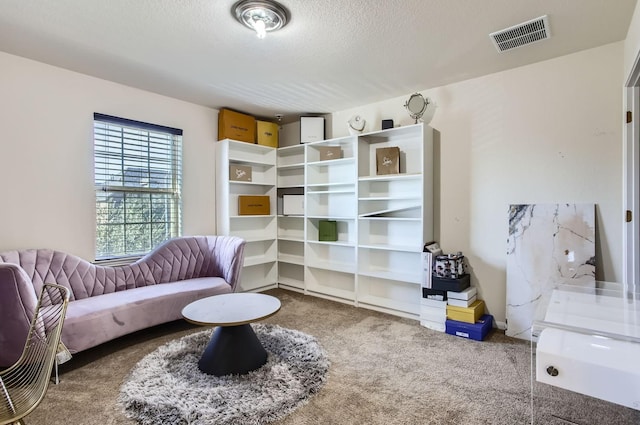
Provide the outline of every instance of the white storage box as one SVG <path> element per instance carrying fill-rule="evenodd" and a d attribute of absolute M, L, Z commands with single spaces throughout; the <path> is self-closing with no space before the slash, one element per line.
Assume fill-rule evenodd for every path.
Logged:
<path fill-rule="evenodd" d="M 420 323 L 423 326 L 429 329 L 441 332 L 445 332 L 446 328 L 446 323 L 436 322 L 428 320 L 421 320 Z"/>
<path fill-rule="evenodd" d="M 475 295 L 468 299 L 460 299 L 452 298 L 448 297 L 447 301 L 448 305 L 466 308 L 471 306 L 476 300 L 476 296 Z"/>
<path fill-rule="evenodd" d="M 476 297 L 477 292 L 477 288 L 475 287 L 469 287 L 461 292 L 447 291 L 447 298 L 449 299 L 451 298 L 459 300 L 469 300 L 472 298 Z"/>
<path fill-rule="evenodd" d="M 304 215 L 304 195 L 283 195 L 283 215 Z"/>
<path fill-rule="evenodd" d="M 430 307 L 422 305 L 420 309 L 420 320 L 427 320 L 435 322 L 440 322 L 444 324 L 447 318 L 446 309 L 442 309 L 435 307 Z"/>
<path fill-rule="evenodd" d="M 320 141 L 325 139 L 325 127 L 324 117 L 300 117 L 300 143 L 307 143 Z"/>

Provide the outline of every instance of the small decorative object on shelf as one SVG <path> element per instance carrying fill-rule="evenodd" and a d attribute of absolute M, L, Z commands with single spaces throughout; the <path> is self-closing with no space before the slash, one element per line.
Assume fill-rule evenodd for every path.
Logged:
<path fill-rule="evenodd" d="M 404 105 L 412 119 L 414 119 L 416 124 L 420 121 L 428 124 L 432 120 L 435 113 L 435 103 L 430 98 L 426 98 L 419 93 L 414 93 L 409 98 Z"/>
<path fill-rule="evenodd" d="M 399 147 L 387 147 L 383 148 L 376 148 L 376 175 L 400 174 L 400 151 Z"/>
<path fill-rule="evenodd" d="M 348 122 L 348 126 L 349 134 L 352 135 L 356 135 L 361 134 L 364 130 L 367 121 L 360 116 L 358 115 L 354 115 Z"/>
<path fill-rule="evenodd" d="M 337 222 L 332 220 L 320 220 L 318 224 L 319 230 L 319 241 L 334 241 L 334 242 L 338 240 L 337 229 Z"/>
<path fill-rule="evenodd" d="M 381 128 L 382 130 L 389 129 L 394 127 L 394 123 L 393 119 L 383 119 L 381 123 Z"/>
<path fill-rule="evenodd" d="M 229 180 L 233 181 L 237 181 L 252 182 L 252 170 L 251 166 L 245 166 L 234 164 L 230 164 L 229 169 L 230 167 L 229 174 Z"/>
<path fill-rule="evenodd" d="M 319 148 L 319 157 L 320 161 L 328 160 L 332 160 L 342 158 L 342 153 L 343 155 L 342 149 L 338 146 L 324 146 Z"/>

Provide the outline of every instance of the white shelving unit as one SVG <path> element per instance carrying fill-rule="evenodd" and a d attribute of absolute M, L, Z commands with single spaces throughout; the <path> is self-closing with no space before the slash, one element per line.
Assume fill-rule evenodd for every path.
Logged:
<path fill-rule="evenodd" d="M 307 293 L 331 298 L 343 302 L 354 303 L 356 299 L 356 252 L 357 238 L 356 234 L 357 206 L 357 136 L 350 136 L 311 143 L 307 145 L 305 170 L 306 182 L 305 205 L 305 288 Z M 319 241 L 319 223 L 324 220 L 336 221 L 337 233 L 337 241 Z M 322 149 L 339 146 L 342 153 L 337 159 L 321 159 Z"/>
<path fill-rule="evenodd" d="M 278 233 L 276 211 L 276 149 L 269 147 L 226 139 L 216 142 L 216 189 L 217 211 L 216 217 L 218 234 L 239 236 L 246 240 L 245 255 L 240 285 L 240 291 L 258 291 L 272 288 L 277 286 Z M 269 215 L 239 215 L 237 198 L 241 195 L 269 195 L 271 209 Z M 230 179 L 230 165 L 240 165 L 252 167 L 252 181 L 235 181 Z"/>
<path fill-rule="evenodd" d="M 277 231 L 278 243 L 278 283 L 282 288 L 298 291 L 304 291 L 304 266 L 305 252 L 304 248 L 305 232 L 303 215 L 284 215 L 282 205 L 283 195 L 304 195 L 305 189 L 305 178 L 304 174 L 305 160 L 305 145 L 301 144 L 277 149 L 277 183 L 278 205 Z"/>
<path fill-rule="evenodd" d="M 218 142 L 218 169 L 224 171 L 218 178 L 218 230 L 241 236 L 248 240 L 242 280 L 242 290 L 263 290 L 277 285 L 283 288 L 419 320 L 421 293 L 422 268 L 421 259 L 423 244 L 433 239 L 433 145 L 431 128 L 418 124 L 404 127 L 292 146 L 277 149 L 231 141 Z M 237 195 L 246 194 L 269 194 L 272 210 L 269 216 L 237 216 Z M 400 174 L 376 175 L 376 148 L 400 147 Z M 228 176 L 229 163 L 252 165 L 254 180 L 249 183 L 230 182 Z M 304 215 L 283 215 L 283 196 L 288 194 L 304 195 Z M 319 241 L 319 224 L 323 219 L 337 222 L 337 241 Z M 328 147 L 341 147 L 341 158 L 322 160 L 321 151 Z"/>
<path fill-rule="evenodd" d="M 433 238 L 433 150 L 432 129 L 420 124 L 364 134 L 358 138 L 358 269 L 357 274 L 358 290 L 357 295 L 358 305 L 419 319 L 422 275 L 421 260 L 423 244 Z M 376 148 L 400 147 L 400 174 L 376 175 Z"/>

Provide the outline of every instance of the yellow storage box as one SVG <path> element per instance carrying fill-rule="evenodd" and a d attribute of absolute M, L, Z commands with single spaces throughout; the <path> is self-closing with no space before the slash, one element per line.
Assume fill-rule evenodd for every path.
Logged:
<path fill-rule="evenodd" d="M 257 144 L 268 146 L 275 148 L 277 148 L 279 143 L 279 127 L 277 123 L 275 123 L 264 121 L 260 121 L 256 121 L 257 131 L 256 130 L 257 138 Z"/>
<path fill-rule="evenodd" d="M 447 319 L 454 320 L 473 324 L 477 322 L 484 313 L 485 309 L 485 304 L 483 300 L 477 300 L 468 307 L 460 307 L 449 305 L 447 305 Z"/>
<path fill-rule="evenodd" d="M 229 139 L 250 143 L 255 143 L 256 129 L 256 121 L 254 117 L 227 109 L 222 108 L 218 115 L 218 140 Z"/>

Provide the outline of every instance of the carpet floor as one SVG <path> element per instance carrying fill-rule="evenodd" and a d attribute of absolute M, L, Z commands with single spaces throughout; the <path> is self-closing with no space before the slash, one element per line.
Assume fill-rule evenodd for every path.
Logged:
<path fill-rule="evenodd" d="M 185 423 L 196 425 L 259 425 L 272 422 L 285 417 L 294 410 L 307 402 L 309 397 L 317 393 L 324 384 L 329 367 L 329 362 L 326 353 L 315 338 L 302 332 L 271 324 L 253 323 L 252 328 L 267 354 L 266 364 L 246 374 L 214 376 L 202 372 L 199 367 L 200 359 L 211 338 L 211 329 L 206 329 L 169 342 L 143 358 L 131 372 L 121 388 L 120 399 L 128 417 L 136 420 L 140 425 L 171 425 Z"/>
<path fill-rule="evenodd" d="M 420 425 L 425 424 L 462 425 L 494 424 L 503 425 L 533 423 L 565 425 L 640 424 L 640 412 L 550 386 L 531 382 L 531 350 L 528 342 L 507 337 L 496 329 L 482 342 L 463 339 L 421 327 L 418 322 L 282 290 L 273 290 L 265 293 L 279 297 L 282 303 L 281 311 L 264 322 L 302 331 L 316 337 L 327 352 L 331 364 L 326 385 L 305 404 L 274 425 L 349 424 L 387 425 L 394 424 Z M 138 361 L 164 343 L 203 329 L 182 321 L 178 321 L 133 334 L 78 354 L 69 362 L 61 366 L 61 384 L 51 385 L 43 402 L 26 420 L 29 425 L 81 424 L 86 425 L 134 425 L 134 421 L 126 418 L 117 401 L 121 386 L 129 372 Z"/>

